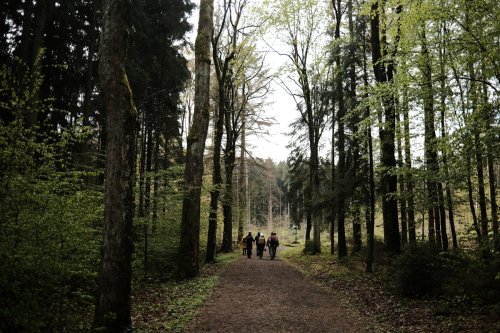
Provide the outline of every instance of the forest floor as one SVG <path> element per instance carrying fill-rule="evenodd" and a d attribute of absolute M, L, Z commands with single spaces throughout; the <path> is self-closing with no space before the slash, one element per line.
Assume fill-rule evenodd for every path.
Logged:
<path fill-rule="evenodd" d="M 186 328 L 184 332 L 228 332 L 247 331 L 270 332 L 369 332 L 362 315 L 348 306 L 344 306 L 345 302 L 335 293 L 320 287 L 310 278 L 281 259 L 279 253 L 275 259 L 271 260 L 268 254 L 264 253 L 262 260 L 254 255 L 249 259 L 243 255 L 230 265 L 220 278 L 218 286 Z"/>
<path fill-rule="evenodd" d="M 261 332 L 333 332 L 500 332 L 499 306 L 479 306 L 458 300 L 440 299 L 409 299 L 401 298 L 388 291 L 381 274 L 365 274 L 362 260 L 354 257 L 342 262 L 326 253 L 314 256 L 303 255 L 299 247 L 280 252 L 272 261 L 266 251 L 262 260 L 254 255 L 249 259 L 235 252 L 221 257 L 217 265 L 205 265 L 199 278 L 178 283 L 167 284 L 161 289 L 154 285 L 137 293 L 134 302 L 135 306 L 133 322 L 138 332 L 183 332 L 187 333 L 210 332 L 231 332 L 253 330 Z"/>

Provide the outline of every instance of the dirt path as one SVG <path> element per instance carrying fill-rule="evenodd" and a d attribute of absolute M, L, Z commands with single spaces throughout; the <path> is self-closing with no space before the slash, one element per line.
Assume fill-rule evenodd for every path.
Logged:
<path fill-rule="evenodd" d="M 212 295 L 200 309 L 185 332 L 232 332 L 247 331 L 268 332 L 365 332 L 360 316 L 342 305 L 341 300 L 333 294 L 321 288 L 297 270 L 281 260 L 279 255 L 272 261 L 266 252 L 262 260 L 254 255 L 250 260 L 242 256 L 228 267 L 225 273 L 221 276 L 219 284 Z"/>

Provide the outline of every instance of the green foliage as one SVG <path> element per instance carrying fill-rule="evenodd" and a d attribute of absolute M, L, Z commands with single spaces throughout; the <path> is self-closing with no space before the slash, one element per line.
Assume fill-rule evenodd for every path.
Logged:
<path fill-rule="evenodd" d="M 406 250 L 392 262 L 388 274 L 387 282 L 393 291 L 403 296 L 410 297 L 445 296 L 465 300 L 473 300 L 480 303 L 496 303 L 500 298 L 500 282 L 496 277 L 500 269 L 500 256 L 495 253 L 490 253 L 485 257 L 480 251 L 472 253 L 460 252 L 438 253 L 427 245 L 420 244 Z"/>
<path fill-rule="evenodd" d="M 445 280 L 449 275 L 456 275 L 458 263 L 454 260 L 450 260 L 437 254 L 428 245 L 420 245 L 415 247 L 410 248 L 392 262 L 390 269 L 390 285 L 396 293 L 405 296 L 418 297 L 442 294 Z"/>
<path fill-rule="evenodd" d="M 135 250 L 133 254 L 133 274 L 136 281 L 147 279 L 164 282 L 174 279 L 177 275 L 177 252 L 179 243 L 182 208 L 182 185 L 184 169 L 184 165 L 174 165 L 163 171 L 159 171 L 156 175 L 161 179 L 161 185 L 158 194 L 158 218 L 155 222 L 150 214 L 145 218 L 135 217 L 134 222 Z M 206 244 L 206 236 L 208 228 L 209 200 L 209 191 L 211 181 L 209 176 L 204 176 L 204 184 L 201 197 L 200 254 L 200 265 L 204 259 Z M 147 272 L 144 271 L 145 248 L 145 226 L 147 230 Z M 155 173 L 151 173 L 151 177 L 155 177 Z"/>
<path fill-rule="evenodd" d="M 99 244 L 96 232 L 102 218 L 102 193 L 84 189 L 80 175 L 70 172 L 65 165 L 63 156 L 69 156 L 65 140 L 53 144 L 53 138 L 37 134 L 36 129 L 26 129 L 23 123 L 22 106 L 26 104 L 30 94 L 23 94 L 1 106 L 13 114 L 12 122 L 0 122 L 0 332 L 23 332 L 54 331 L 70 327 L 77 327 L 88 320 L 93 303 Z M 7 93 L 9 76 L 3 71 L 2 94 Z M 33 104 L 38 108 L 48 108 L 45 103 Z"/>

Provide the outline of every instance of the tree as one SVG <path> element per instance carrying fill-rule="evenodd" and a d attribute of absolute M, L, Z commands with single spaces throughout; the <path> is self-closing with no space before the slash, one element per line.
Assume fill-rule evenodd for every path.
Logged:
<path fill-rule="evenodd" d="M 434 88 L 432 82 L 432 72 L 430 55 L 427 45 L 425 19 L 422 24 L 419 36 L 421 41 L 421 68 L 423 84 L 423 104 L 425 128 L 425 156 L 426 168 L 429 173 L 427 184 L 428 197 L 429 239 L 432 245 L 435 241 L 437 247 L 445 251 L 448 249 L 448 242 L 446 233 L 445 216 L 439 207 L 444 207 L 442 202 L 439 198 L 442 194 L 442 190 L 438 184 L 434 177 L 439 172 L 439 168 L 437 156 L 437 143 L 435 131 L 434 100 Z"/>
<path fill-rule="evenodd" d="M 307 128 L 307 140 L 309 147 L 309 187 L 307 188 L 308 222 L 306 229 L 306 240 L 310 240 L 310 229 L 314 226 L 314 233 L 312 245 L 312 251 L 316 253 L 321 252 L 320 229 L 320 217 L 315 206 L 319 201 L 319 142 L 322 135 L 327 117 L 325 103 L 318 103 L 319 108 L 314 108 L 313 101 L 313 85 L 319 86 L 326 72 L 326 65 L 320 61 L 322 52 L 317 47 L 322 35 L 322 15 L 325 11 L 320 2 L 315 0 L 306 1 L 284 0 L 272 3 L 264 2 L 270 23 L 277 29 L 282 29 L 276 36 L 287 45 L 288 49 L 285 53 L 275 50 L 279 54 L 287 58 L 290 67 L 288 69 L 295 77 L 288 77 L 300 92 L 296 92 L 285 84 L 283 86 L 291 96 L 295 99 L 297 108 L 300 113 L 300 119 Z"/>
<path fill-rule="evenodd" d="M 397 177 L 391 170 L 396 167 L 395 152 L 395 108 L 394 95 L 386 91 L 382 98 L 382 104 L 384 112 L 384 121 L 380 124 L 379 133 L 382 148 L 381 151 L 381 165 L 382 169 L 381 184 L 382 206 L 384 226 L 384 239 L 389 252 L 396 254 L 400 252 L 400 242 L 398 216 L 397 201 L 394 195 L 397 190 Z M 372 63 L 376 81 L 382 88 L 388 89 L 388 85 L 393 82 L 394 72 L 394 64 L 389 57 L 393 57 L 396 50 L 399 37 L 396 36 L 392 52 L 389 56 L 388 51 L 388 47 L 385 41 L 385 31 L 381 32 L 380 27 L 381 22 L 380 17 L 385 15 L 384 1 L 374 1 L 371 5 L 370 21 L 371 31 Z M 398 12 L 402 8 L 398 5 Z"/>
<path fill-rule="evenodd" d="M 106 105 L 106 118 L 107 122 L 105 212 L 104 223 L 104 240 L 99 278 L 99 291 L 95 312 L 94 327 L 97 331 L 103 327 L 110 332 L 122 332 L 131 325 L 130 310 L 132 237 L 132 223 L 134 211 L 134 200 L 133 189 L 134 183 L 136 110 L 132 100 L 132 95 L 125 70 L 129 16 L 131 8 L 129 2 L 118 0 L 104 1 L 103 14 L 103 31 L 101 36 L 100 53 L 101 51 L 100 68 L 101 86 L 105 97 Z"/>
<path fill-rule="evenodd" d="M 238 8 L 232 1 L 224 2 L 219 14 L 221 15 L 216 32 L 212 38 L 212 51 L 217 83 L 217 106 L 214 118 L 215 126 L 215 130 L 213 146 L 213 165 L 211 197 L 210 205 L 209 226 L 206 261 L 209 262 L 215 260 L 216 233 L 219 202 L 219 198 L 223 182 L 222 176 L 221 161 L 222 142 L 224 131 L 224 126 L 229 107 L 230 71 L 231 69 L 230 64 L 236 54 L 236 45 L 239 33 L 238 28 L 243 8 L 245 4 L 244 1 Z M 232 248 L 232 242 L 228 240 L 227 231 L 228 227 L 225 222 L 222 246 L 222 251 L 230 251 Z"/>
<path fill-rule="evenodd" d="M 346 148 L 346 137 L 345 133 L 346 129 L 345 119 L 346 113 L 343 84 L 343 73 L 344 69 L 341 62 L 341 49 L 338 44 L 334 50 L 334 61 L 336 66 L 335 77 L 335 99 L 337 107 L 337 112 L 336 114 L 338 127 L 337 138 L 338 163 L 334 188 L 337 219 L 338 241 L 338 256 L 341 258 L 347 256 L 347 248 L 345 230 L 346 202 L 347 191 L 346 180 L 347 173 Z M 334 38 L 337 44 L 340 43 L 340 32 L 343 10 L 340 0 L 332 1 L 335 26 Z"/>
<path fill-rule="evenodd" d="M 200 219 L 200 200 L 203 172 L 203 156 L 205 148 L 205 143 L 208 130 L 210 101 L 209 96 L 211 55 L 210 46 L 213 29 L 213 0 L 202 0 L 200 4 L 200 10 L 197 36 L 195 46 L 195 94 L 193 124 L 188 135 L 186 151 L 186 166 L 184 175 L 185 187 L 182 212 L 180 244 L 178 249 L 179 271 L 180 275 L 189 278 L 198 275 L 199 269 L 199 241 Z"/>

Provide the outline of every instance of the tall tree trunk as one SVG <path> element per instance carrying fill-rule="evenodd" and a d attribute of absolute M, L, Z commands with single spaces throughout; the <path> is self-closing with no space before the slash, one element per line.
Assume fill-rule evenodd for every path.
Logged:
<path fill-rule="evenodd" d="M 335 105 L 335 101 L 332 101 L 332 116 L 331 114 L 332 119 L 331 138 L 331 150 L 332 148 L 331 157 L 331 177 L 332 181 L 331 186 L 332 193 L 336 193 L 336 177 L 335 154 L 335 144 L 336 146 L 335 137 L 335 126 L 336 122 Z M 334 195 L 332 199 L 331 208 L 331 215 L 330 238 L 330 254 L 334 256 L 335 250 L 335 231 L 336 209 L 336 200 Z"/>
<path fill-rule="evenodd" d="M 486 202 L 486 196 L 484 186 L 483 158 L 482 145 L 480 137 L 480 133 L 483 129 L 482 119 L 483 121 L 482 109 L 479 105 L 479 89 L 476 85 L 477 78 L 475 67 L 474 59 L 468 59 L 467 65 L 469 74 L 470 82 L 468 97 L 471 102 L 472 116 L 472 120 L 470 124 L 472 135 L 475 159 L 475 165 L 477 176 L 478 197 L 480 213 L 481 241 L 484 243 L 488 243 L 489 239 L 488 234 L 488 226 Z M 469 7 L 466 6 L 465 11 L 465 29 L 470 32 L 470 26 Z"/>
<path fill-rule="evenodd" d="M 153 142 L 152 124 L 148 122 L 147 129 L 146 156 L 145 182 L 144 209 L 143 231 L 144 239 L 144 272 L 147 273 L 148 267 L 149 228 L 151 201 L 151 178 L 152 164 Z"/>
<path fill-rule="evenodd" d="M 244 235 L 244 227 L 246 219 L 247 212 L 246 207 L 246 195 L 247 187 L 245 183 L 246 178 L 245 175 L 246 167 L 245 169 L 246 139 L 246 114 L 244 111 L 242 114 L 242 125 L 240 143 L 241 145 L 240 150 L 239 177 L 239 188 L 238 192 L 239 196 L 239 207 L 238 234 L 238 240 L 242 239 Z"/>
<path fill-rule="evenodd" d="M 422 23 L 420 35 L 421 43 L 421 69 L 423 80 L 423 101 L 425 132 L 425 140 L 424 144 L 426 168 L 428 173 L 427 178 L 427 196 L 429 211 L 429 240 L 432 245 L 436 245 L 438 248 L 442 248 L 441 220 L 439 208 L 438 184 L 435 179 L 439 171 L 437 156 L 437 143 L 435 131 L 435 125 L 432 77 L 431 59 L 428 52 L 425 27 L 425 23 Z"/>
<path fill-rule="evenodd" d="M 357 101 L 356 62 L 353 60 L 356 59 L 357 44 L 355 38 L 355 31 L 353 17 L 353 1 L 349 0 L 347 4 L 348 14 L 348 22 L 350 41 L 349 60 L 350 58 L 349 75 L 349 83 L 350 87 L 349 96 L 349 108 L 352 118 L 350 126 L 353 134 L 351 139 L 352 145 L 352 161 L 353 161 L 350 174 L 353 180 L 358 179 L 361 170 L 360 155 L 360 141 L 358 138 L 358 125 L 360 121 L 358 112 L 356 111 Z M 361 213 L 359 204 L 355 204 L 355 208 L 353 222 L 352 226 L 353 230 L 353 252 L 357 253 L 361 250 L 362 244 Z M 351 196 L 362 197 L 360 183 L 355 180 L 355 186 L 351 192 Z"/>
<path fill-rule="evenodd" d="M 345 230 L 345 216 L 346 194 L 345 190 L 346 174 L 346 159 L 345 136 L 345 118 L 346 113 L 344 101 L 343 82 L 343 72 L 340 52 L 340 48 L 336 46 L 335 51 L 334 59 L 336 67 L 335 75 L 336 81 L 335 88 L 338 108 L 337 113 L 338 130 L 337 135 L 338 160 L 336 184 L 336 202 L 337 222 L 338 244 L 338 258 L 347 257 L 347 248 Z M 334 6 L 335 31 L 334 38 L 338 43 L 340 39 L 340 29 L 342 16 L 341 1 L 337 0 Z"/>
<path fill-rule="evenodd" d="M 438 188 L 438 192 L 439 206 L 438 206 L 440 218 L 441 227 L 440 230 L 441 234 L 442 250 L 444 251 L 448 251 L 449 243 L 448 245 L 448 240 L 446 224 L 446 220 L 445 205 L 443 191 L 442 183 L 438 182 L 437 184 Z"/>
<path fill-rule="evenodd" d="M 379 130 L 379 135 L 382 147 L 381 152 L 381 166 L 383 170 L 381 177 L 381 185 L 382 205 L 384 228 L 384 238 L 388 252 L 394 254 L 400 253 L 400 243 L 397 200 L 393 194 L 397 192 L 397 176 L 390 171 L 396 167 L 395 150 L 395 113 L 394 96 L 390 94 L 381 98 L 384 110 L 384 121 Z M 380 13 L 384 13 L 383 5 L 379 7 L 380 1 L 374 1 L 371 6 L 370 24 L 371 28 L 372 59 L 374 72 L 377 83 L 384 85 L 392 84 L 394 67 L 391 63 L 387 63 L 387 70 L 382 57 L 380 35 Z M 401 11 L 400 6 L 397 10 Z"/>
<path fill-rule="evenodd" d="M 220 192 L 222 184 L 221 163 L 221 154 L 223 130 L 224 118 L 225 113 L 222 106 L 221 110 L 221 101 L 224 97 L 219 96 L 219 106 L 216 110 L 216 117 L 213 147 L 213 159 L 212 182 L 212 187 L 210 191 L 210 202 L 209 223 L 207 239 L 207 248 L 205 262 L 215 262 L 216 240 L 216 235 L 218 215 L 218 208 Z M 219 95 L 223 93 L 219 88 Z"/>
<path fill-rule="evenodd" d="M 306 242 L 310 240 L 311 239 L 312 221 L 312 192 L 311 185 L 312 187 L 311 180 L 311 176 L 309 179 L 309 184 L 306 185 L 306 187 L 304 195 L 304 205 L 306 217 L 306 227 L 305 238 Z"/>
<path fill-rule="evenodd" d="M 412 245 L 416 243 L 415 209 L 414 200 L 414 193 L 413 188 L 414 188 L 412 172 L 411 153 L 410 135 L 409 122 L 410 124 L 409 115 L 409 108 L 408 89 L 407 85 L 403 85 L 403 98 L 402 105 L 404 129 L 405 163 L 405 179 L 406 187 L 407 197 L 408 233 L 409 241 Z"/>
<path fill-rule="evenodd" d="M 489 182 L 490 200 L 490 205 L 494 247 L 495 251 L 500 251 L 500 240 L 498 231 L 499 227 L 498 222 L 498 207 L 496 199 L 496 181 L 494 168 L 495 162 L 494 147 L 494 143 L 488 141 L 486 145 L 487 155 L 488 178 Z M 491 133 L 491 125 L 494 121 L 497 110 L 493 106 L 489 105 L 488 100 L 488 87 L 483 83 L 483 95 L 485 99 L 484 103 L 487 105 L 485 112 L 489 113 L 483 115 L 485 120 L 486 126 L 486 131 Z"/>
<path fill-rule="evenodd" d="M 232 50 L 227 55 L 218 50 L 221 36 L 226 27 L 225 23 L 232 6 L 231 2 L 224 2 L 223 15 L 222 21 L 218 30 L 212 37 L 212 54 L 217 81 L 218 93 L 218 110 L 216 118 L 214 134 L 214 148 L 213 181 L 211 193 L 211 208 L 209 218 L 209 230 L 207 244 L 207 253 L 206 262 L 214 261 L 214 254 L 216 243 L 216 234 L 219 198 L 223 183 L 221 172 L 221 162 L 222 140 L 225 124 L 228 120 L 228 112 L 229 94 L 228 89 L 230 70 L 230 63 L 235 55 L 235 47 L 237 30 L 233 31 L 231 44 Z M 227 248 L 227 237 L 225 237 L 228 208 L 223 205 L 224 229 L 221 250 L 225 252 L 232 248 L 232 243 Z M 226 129 L 228 141 L 230 134 Z"/>
<path fill-rule="evenodd" d="M 402 244 L 408 244 L 408 230 L 407 209 L 406 205 L 407 201 L 406 198 L 407 194 L 406 187 L 405 177 L 404 173 L 398 175 L 399 190 L 400 204 L 401 226 L 401 238 Z M 399 107 L 396 116 L 397 136 L 397 141 L 398 165 L 401 171 L 403 169 L 403 161 L 402 142 L 401 138 L 402 136 L 400 116 Z"/>
<path fill-rule="evenodd" d="M 146 154 L 146 147 L 147 143 L 146 142 L 147 138 L 146 131 L 146 123 L 144 119 L 143 120 L 142 129 L 140 133 L 140 157 L 139 164 L 140 162 L 139 169 L 139 187 L 138 210 L 138 215 L 141 219 L 145 217 L 144 201 L 144 182 L 145 176 Z"/>
<path fill-rule="evenodd" d="M 89 22 L 88 31 L 88 49 L 87 66 L 85 76 L 84 98 L 82 110 L 82 118 L 83 126 L 90 127 L 91 126 L 90 119 L 92 112 L 92 97 L 95 84 L 94 81 L 95 77 L 94 70 L 94 56 L 96 52 L 96 22 L 97 2 L 92 2 L 90 14 L 88 18 Z M 77 151 L 78 156 L 76 160 L 77 166 L 80 170 L 89 171 L 91 168 L 90 145 L 87 139 L 78 144 Z M 89 186 L 94 178 L 89 176 L 84 179 Z"/>
<path fill-rule="evenodd" d="M 482 145 L 480 137 L 480 133 L 482 126 L 481 120 L 482 118 L 481 111 L 478 104 L 478 90 L 475 83 L 476 77 L 475 69 L 473 64 L 469 61 L 468 68 L 471 80 L 469 94 L 469 99 L 471 100 L 472 114 L 472 123 L 470 124 L 471 128 L 475 161 L 475 165 L 477 177 L 477 182 L 479 200 L 480 216 L 481 238 L 482 242 L 488 243 L 488 226 L 486 202 L 486 196 L 485 191 L 483 166 Z"/>
<path fill-rule="evenodd" d="M 151 205 L 151 178 L 152 164 L 153 144 L 154 146 L 153 139 L 153 127 L 151 123 L 146 126 L 147 130 L 146 155 L 145 186 L 145 194 L 144 201 L 145 217 L 149 220 Z"/>
<path fill-rule="evenodd" d="M 498 136 L 485 140 L 487 165 L 490 196 L 490 203 L 491 217 L 493 236 L 493 247 L 496 251 L 500 251 L 500 240 L 498 232 L 498 205 L 496 199 L 496 182 L 494 169 L 495 161 L 494 147 L 496 142 L 494 138 L 498 139 Z M 482 102 L 484 106 L 483 109 L 482 118 L 484 122 L 486 133 L 491 133 L 492 129 L 492 125 L 495 121 L 495 118 L 499 110 L 491 104 L 488 99 L 488 92 L 489 88 L 486 83 L 487 79 L 484 79 L 487 75 L 485 67 L 484 58 L 481 62 L 481 70 L 483 79 L 482 90 L 483 101 Z"/>
<path fill-rule="evenodd" d="M 492 221 L 492 225 L 494 241 L 494 247 L 496 251 L 500 251 L 500 239 L 498 229 L 499 229 L 498 220 L 498 208 L 496 200 L 496 183 L 494 171 L 494 158 L 493 154 L 490 150 L 487 157 L 488 171 L 489 180 L 490 200 Z"/>
<path fill-rule="evenodd" d="M 447 95 L 446 88 L 446 74 L 445 70 L 446 48 L 446 44 L 443 36 L 447 31 L 445 23 L 443 23 L 443 27 L 440 31 L 441 45 L 439 53 L 440 73 L 440 94 L 441 102 L 440 100 L 441 124 L 441 138 L 443 142 L 442 155 L 442 159 L 446 182 L 445 184 L 446 198 L 446 204 L 448 211 L 448 217 L 452 238 L 453 249 L 458 249 L 458 242 L 455 228 L 452 192 L 450 182 L 449 169 L 447 157 L 447 136 L 445 120 L 446 108 L 446 99 Z"/>
<path fill-rule="evenodd" d="M 374 244 L 375 212 L 375 191 L 374 168 L 373 151 L 372 134 L 372 130 L 370 118 L 370 110 L 368 106 L 365 109 L 364 118 L 368 120 L 368 124 L 366 130 L 366 138 L 368 149 L 368 169 L 369 195 L 367 196 L 369 201 L 367 207 L 369 207 L 367 215 L 367 220 L 366 224 L 367 232 L 367 253 L 366 272 L 373 272 Z M 367 39 L 366 34 L 366 27 L 364 24 L 363 29 L 363 79 L 365 91 L 368 91 L 369 85 L 368 79 L 367 52 L 367 47 L 366 43 Z M 364 98 L 368 98 L 367 92 Z"/>
<path fill-rule="evenodd" d="M 473 221 L 473 226 L 476 232 L 479 241 L 481 241 L 481 230 L 479 226 L 476 212 L 475 207 L 474 199 L 473 195 L 473 191 L 471 175 L 471 170 L 472 166 L 470 160 L 471 158 L 467 152 L 467 157 L 466 155 L 467 163 L 467 184 L 468 192 L 469 206 L 470 208 Z"/>
<path fill-rule="evenodd" d="M 272 199 L 272 188 L 271 182 L 272 180 L 270 178 L 268 197 L 268 226 L 269 230 L 273 231 L 273 214 L 272 210 L 273 206 Z"/>
<path fill-rule="evenodd" d="M 221 248 L 221 251 L 226 252 L 230 252 L 233 250 L 232 245 L 232 232 L 233 216 L 232 212 L 233 196 L 233 174 L 235 162 L 235 146 L 233 134 L 232 136 L 226 140 L 231 141 L 228 146 L 226 144 L 226 149 L 224 157 L 225 171 L 225 187 L 223 205 L 224 224 L 223 227 L 223 236 Z M 227 133 L 232 132 L 232 129 L 225 128 Z"/>
<path fill-rule="evenodd" d="M 159 126 L 158 123 L 155 132 L 155 136 L 154 143 L 155 147 L 154 152 L 153 171 L 154 171 L 153 194 L 152 222 L 151 232 L 153 236 L 156 232 L 157 227 L 158 211 L 158 200 L 159 200 L 158 196 L 160 183 L 159 174 L 159 164 L 160 158 L 159 160 L 160 146 L 160 133 Z"/>
<path fill-rule="evenodd" d="M 108 0 L 104 2 L 103 15 L 103 28 L 100 47 L 100 67 L 101 85 L 106 105 L 107 134 L 106 155 L 106 180 L 104 214 L 104 239 L 99 277 L 99 290 L 96 303 L 93 327 L 97 330 L 111 332 L 122 332 L 131 326 L 130 309 L 132 237 L 132 225 L 134 210 L 134 198 L 133 193 L 134 181 L 136 114 L 136 110 L 132 99 L 132 95 L 125 70 L 128 29 L 130 18 L 130 2 L 118 0 Z"/>
<path fill-rule="evenodd" d="M 195 44 L 195 102 L 193 118 L 193 124 L 189 132 L 187 141 L 186 164 L 184 178 L 185 188 L 182 213 L 180 242 L 178 251 L 179 269 L 180 275 L 186 277 L 196 277 L 199 272 L 199 242 L 201 190 L 203 174 L 203 158 L 210 114 L 209 110 L 210 100 L 209 96 L 211 55 L 210 46 L 213 27 L 213 0 L 201 0 L 197 36 Z"/>
<path fill-rule="evenodd" d="M 319 189 L 319 171 L 318 138 L 317 127 L 314 126 L 315 122 L 313 106 L 308 74 L 306 68 L 301 68 L 301 85 L 305 103 L 306 112 L 305 116 L 307 120 L 310 155 L 309 160 L 309 185 L 306 192 L 307 196 L 307 219 L 306 240 L 310 240 L 310 231 L 313 226 L 313 253 L 321 253 L 320 231 L 320 223 L 318 211 L 315 207 L 318 201 Z"/>
<path fill-rule="evenodd" d="M 476 156 L 475 162 L 478 184 L 479 203 L 481 224 L 481 228 L 482 240 L 487 243 L 489 241 L 488 236 L 488 224 L 486 204 L 486 198 L 484 181 L 483 162 L 480 135 L 479 130 L 474 126 L 474 136 L 475 158 Z"/>

